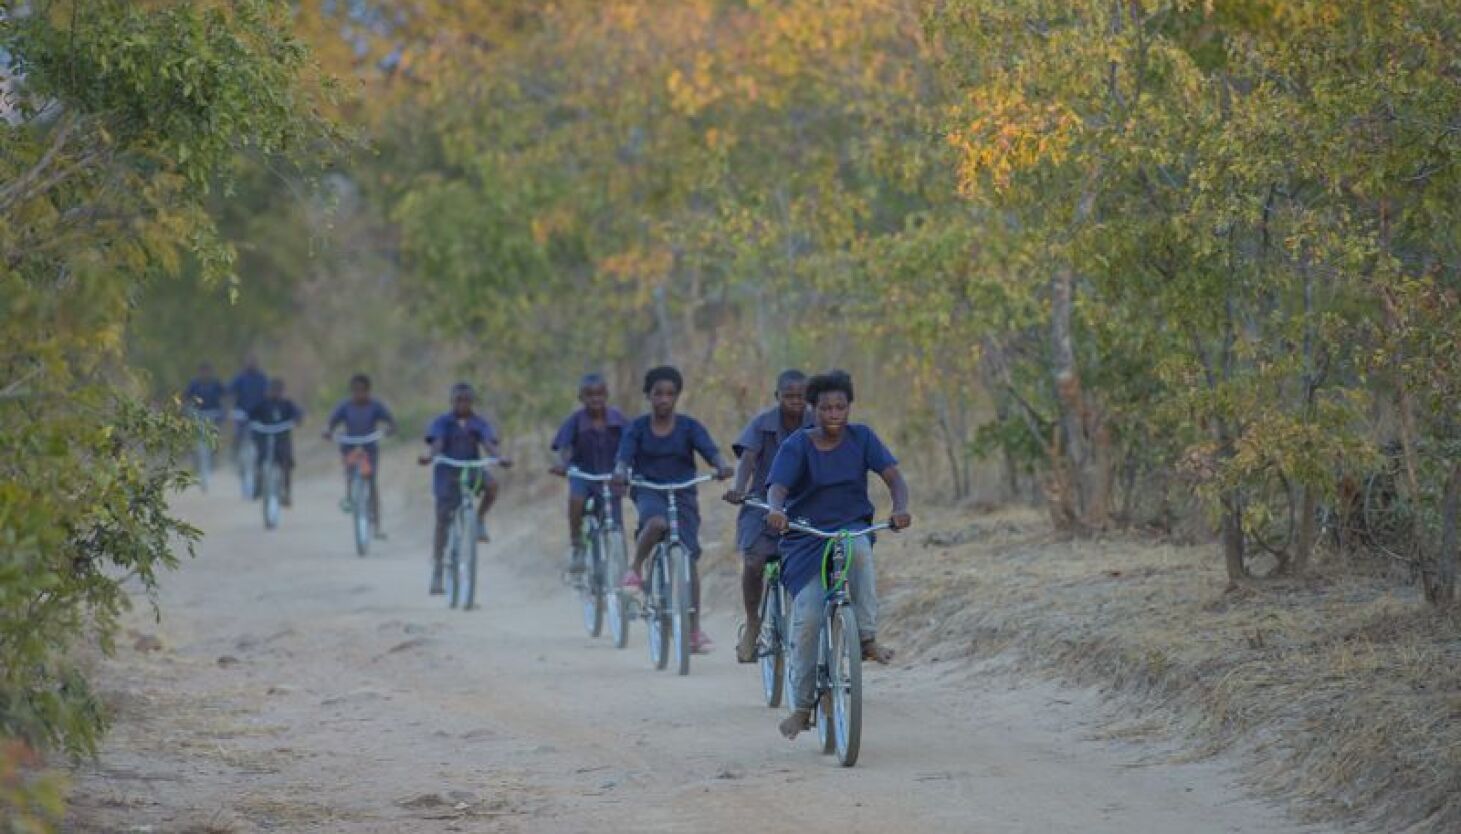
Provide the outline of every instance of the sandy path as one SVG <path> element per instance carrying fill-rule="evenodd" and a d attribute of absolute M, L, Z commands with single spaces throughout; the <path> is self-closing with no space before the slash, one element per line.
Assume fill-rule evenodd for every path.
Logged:
<path fill-rule="evenodd" d="M 161 626 L 137 622 L 162 638 L 162 651 L 138 652 L 129 639 L 101 674 L 121 717 L 99 761 L 78 771 L 74 830 L 185 832 L 314 831 L 770 831 L 1184 832 L 1299 831 L 1272 808 L 1243 797 L 1221 762 L 1171 765 L 1149 747 L 1092 740 L 1095 711 L 1092 695 L 945 667 L 879 669 L 869 672 L 862 761 L 851 771 L 816 753 L 810 738 L 789 745 L 773 729 L 779 714 L 761 706 L 753 668 L 733 663 L 734 622 L 725 604 L 707 622 L 720 647 L 683 678 L 650 670 L 638 622 L 629 650 L 584 637 L 572 598 L 533 557 L 558 558 L 558 505 L 503 509 L 487 557 L 485 610 L 456 614 L 425 594 L 425 502 L 417 499 L 395 513 L 394 537 L 362 561 L 351 554 L 333 477 L 305 481 L 280 531 L 265 535 L 255 510 L 230 492 L 182 497 L 177 509 L 209 533 L 197 560 L 166 581 Z"/>

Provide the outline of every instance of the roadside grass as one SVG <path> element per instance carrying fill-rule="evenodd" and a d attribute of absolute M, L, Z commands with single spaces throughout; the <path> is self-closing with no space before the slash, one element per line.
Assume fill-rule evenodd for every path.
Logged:
<path fill-rule="evenodd" d="M 1113 703 L 1112 737 L 1160 736 L 1180 740 L 1188 757 L 1233 750 L 1241 755 L 1244 780 L 1260 792 L 1291 804 L 1302 819 L 1347 821 L 1389 832 L 1455 832 L 1461 826 L 1461 613 L 1432 611 L 1402 582 L 1332 558 L 1315 566 L 1313 579 L 1252 582 L 1229 592 L 1216 549 L 1117 536 L 1087 541 L 1065 541 L 1050 535 L 1043 516 L 1012 509 L 976 517 L 944 509 L 921 517 L 921 533 L 883 538 L 878 554 L 886 639 L 904 650 L 902 663 L 1002 657 L 1017 669 L 1103 690 Z"/>

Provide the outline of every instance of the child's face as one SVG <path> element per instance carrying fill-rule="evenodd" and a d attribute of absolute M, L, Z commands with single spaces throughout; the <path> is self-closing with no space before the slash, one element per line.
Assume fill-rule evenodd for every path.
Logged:
<path fill-rule="evenodd" d="M 371 390 L 369 385 L 363 382 L 356 381 L 351 384 L 351 394 L 352 400 L 358 404 L 364 404 L 369 402 Z"/>
<path fill-rule="evenodd" d="M 777 397 L 782 413 L 796 419 L 802 419 L 806 409 L 806 382 L 789 382 L 781 387 L 777 393 Z"/>
<path fill-rule="evenodd" d="M 455 416 L 460 417 L 467 417 L 472 413 L 474 402 L 474 398 L 472 394 L 465 392 L 460 392 L 454 395 L 452 403 L 452 409 Z"/>
<path fill-rule="evenodd" d="M 666 417 L 674 413 L 675 408 L 680 392 L 678 388 L 671 380 L 659 380 L 653 386 L 647 396 L 650 402 L 653 413 L 658 417 Z"/>
<path fill-rule="evenodd" d="M 850 403 L 845 392 L 835 391 L 821 393 L 815 406 L 816 419 L 820 427 L 829 434 L 838 434 L 847 425 L 850 413 Z"/>
<path fill-rule="evenodd" d="M 579 396 L 580 402 L 591 415 L 597 416 L 603 414 L 606 408 L 608 399 L 608 392 L 606 384 L 596 384 L 583 387 L 580 391 Z"/>

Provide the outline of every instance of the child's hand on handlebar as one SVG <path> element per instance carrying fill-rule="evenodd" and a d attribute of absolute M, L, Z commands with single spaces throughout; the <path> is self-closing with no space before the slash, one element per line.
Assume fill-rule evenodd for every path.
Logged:
<path fill-rule="evenodd" d="M 731 467 L 725 466 L 721 466 L 717 468 L 715 475 L 716 480 L 724 481 L 729 479 L 734 476 L 734 471 Z"/>
<path fill-rule="evenodd" d="M 723 494 L 723 500 L 730 504 L 737 505 L 743 504 L 747 497 L 744 493 L 734 488 Z"/>
<path fill-rule="evenodd" d="M 767 526 L 778 533 L 785 533 L 789 524 L 789 520 L 784 510 L 773 510 L 769 511 L 766 520 Z"/>
<path fill-rule="evenodd" d="M 422 455 L 418 457 L 418 464 L 424 466 L 430 465 L 432 462 L 432 455 Z"/>
<path fill-rule="evenodd" d="M 561 477 L 567 475 L 567 466 L 560 462 L 552 465 L 549 470 L 550 474 Z"/>
<path fill-rule="evenodd" d="M 890 525 L 892 529 L 896 531 L 905 529 L 911 526 L 912 521 L 911 514 L 906 512 L 895 512 L 890 519 Z"/>

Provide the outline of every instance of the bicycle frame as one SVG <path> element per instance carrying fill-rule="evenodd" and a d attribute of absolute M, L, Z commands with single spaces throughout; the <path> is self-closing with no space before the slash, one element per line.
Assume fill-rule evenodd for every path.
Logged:
<path fill-rule="evenodd" d="M 437 455 L 432 460 L 432 465 L 445 465 L 459 470 L 459 502 L 453 523 L 457 540 L 449 545 L 448 578 L 452 584 L 448 598 L 449 606 L 455 608 L 460 603 L 464 611 L 477 607 L 475 601 L 476 577 L 476 548 L 477 534 L 475 522 L 475 509 L 476 485 L 471 483 L 473 470 L 484 470 L 501 462 L 498 458 L 490 457 L 466 460 L 460 460 Z M 465 569 L 466 575 L 465 580 L 465 599 L 461 599 L 463 579 L 462 573 Z M 468 551 L 467 561 L 463 564 L 461 550 L 465 547 Z"/>
<path fill-rule="evenodd" d="M 350 479 L 348 500 L 353 514 L 352 524 L 357 554 L 362 557 L 367 555 L 371 530 L 379 521 L 374 517 L 375 497 L 375 476 L 366 447 L 383 439 L 384 433 L 378 430 L 363 436 L 335 435 L 331 439 L 338 444 L 350 448 L 343 459 Z M 369 506 L 361 507 L 363 501 Z"/>
<path fill-rule="evenodd" d="M 667 660 L 666 631 L 672 628 L 678 663 L 678 673 L 688 675 L 691 633 L 690 622 L 697 612 L 693 600 L 694 564 L 687 553 L 683 558 L 683 566 L 677 567 L 670 563 L 669 555 L 672 550 L 685 553 L 679 527 L 678 491 L 693 488 L 712 479 L 712 475 L 706 474 L 678 483 L 659 483 L 630 478 L 630 484 L 636 488 L 662 492 L 667 494 L 666 520 L 668 529 L 663 540 L 657 543 L 651 555 L 650 580 L 643 616 L 650 624 L 650 647 L 652 659 L 657 668 L 662 668 Z M 673 602 L 677 596 L 681 604 Z"/>
<path fill-rule="evenodd" d="M 271 486 L 276 488 L 277 468 L 276 456 L 277 438 L 284 433 L 292 430 L 295 426 L 293 421 L 265 424 L 250 422 L 247 427 L 254 434 L 265 438 L 265 447 L 262 460 L 257 463 L 264 478 L 263 510 L 266 529 L 273 529 L 278 523 L 278 503 L 281 497 L 270 491 Z"/>

